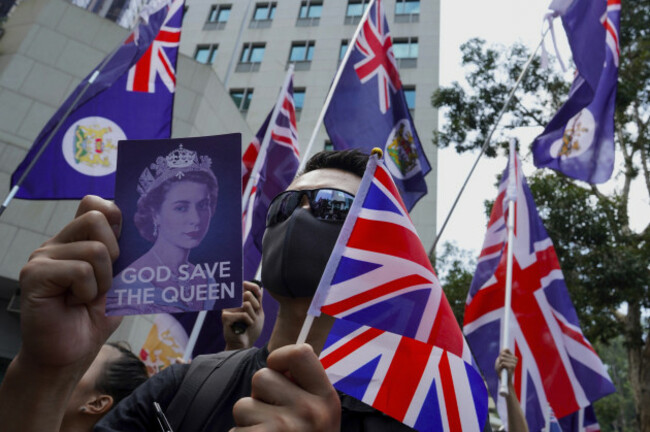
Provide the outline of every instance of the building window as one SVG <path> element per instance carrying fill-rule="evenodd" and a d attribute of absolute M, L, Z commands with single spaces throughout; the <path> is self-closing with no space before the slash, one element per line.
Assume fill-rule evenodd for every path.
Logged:
<path fill-rule="evenodd" d="M 245 43 L 243 47 L 239 62 L 236 68 L 236 72 L 253 72 L 258 71 L 264 56 L 265 48 L 265 43 Z"/>
<path fill-rule="evenodd" d="M 348 2 L 346 10 L 346 14 L 344 20 L 344 24 L 358 24 L 360 20 L 368 6 L 370 0 L 348 0 Z"/>
<path fill-rule="evenodd" d="M 289 63 L 294 63 L 296 70 L 309 70 L 311 62 L 313 58 L 313 54 L 315 45 L 315 41 L 305 41 L 303 42 L 293 42 L 291 48 L 289 59 Z"/>
<path fill-rule="evenodd" d="M 276 11 L 277 3 L 275 2 L 271 2 L 269 3 L 257 3 L 255 7 L 254 13 L 249 28 L 266 28 L 270 27 Z"/>
<path fill-rule="evenodd" d="M 200 63 L 209 64 L 213 64 L 215 58 L 218 50 L 218 44 L 214 44 L 212 45 L 197 45 L 194 56 L 195 60 Z"/>
<path fill-rule="evenodd" d="M 411 112 L 413 112 L 415 108 L 415 101 L 416 95 L 415 90 L 415 86 L 403 86 L 403 90 L 408 108 Z"/>
<path fill-rule="evenodd" d="M 420 0 L 396 0 L 395 9 L 395 22 L 419 22 L 420 4 Z"/>
<path fill-rule="evenodd" d="M 296 24 L 298 26 L 315 26 L 319 25 L 320 18 L 322 13 L 323 3 L 321 0 L 303 0 L 300 7 L 299 14 Z"/>
<path fill-rule="evenodd" d="M 418 49 L 418 39 L 414 37 L 412 38 L 397 38 L 393 40 L 393 50 L 398 67 L 403 68 L 413 68 L 417 67 Z"/>
<path fill-rule="evenodd" d="M 234 89 L 230 91 L 230 95 L 233 101 L 240 112 L 246 113 L 249 109 L 253 94 L 253 89 L 249 88 L 244 89 Z"/>
<path fill-rule="evenodd" d="M 339 63 L 342 61 L 346 53 L 348 48 L 349 42 L 348 40 L 342 40 L 341 43 L 339 53 Z"/>
<path fill-rule="evenodd" d="M 204 26 L 204 30 L 224 29 L 230 15 L 232 4 L 219 4 L 211 6 L 207 21 Z"/>
<path fill-rule="evenodd" d="M 300 120 L 301 112 L 303 108 L 305 99 L 305 95 L 306 89 L 304 88 L 294 88 L 293 93 L 293 98 L 295 110 L 296 120 Z"/>
<path fill-rule="evenodd" d="M 333 149 L 333 145 L 331 141 L 329 140 L 325 140 L 324 145 L 324 146 L 323 150 L 328 151 L 332 151 Z"/>

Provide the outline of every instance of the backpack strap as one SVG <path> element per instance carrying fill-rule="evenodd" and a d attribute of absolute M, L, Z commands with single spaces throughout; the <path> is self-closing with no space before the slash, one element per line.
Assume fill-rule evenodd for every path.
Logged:
<path fill-rule="evenodd" d="M 247 358 L 255 352 L 255 347 L 241 350 L 225 351 L 215 354 L 198 356 L 192 362 L 176 394 L 167 409 L 166 414 L 174 431 L 178 432 L 182 430 L 193 431 L 200 431 L 205 423 L 220 400 L 229 382 L 238 366 Z"/>

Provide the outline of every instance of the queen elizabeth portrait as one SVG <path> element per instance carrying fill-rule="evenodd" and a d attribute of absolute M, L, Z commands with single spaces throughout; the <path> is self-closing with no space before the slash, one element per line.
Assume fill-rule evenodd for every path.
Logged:
<path fill-rule="evenodd" d="M 207 234 L 218 203 L 219 189 L 217 178 L 212 170 L 212 160 L 208 155 L 203 155 L 180 144 L 167 155 L 161 155 L 140 173 L 137 188 L 137 204 L 132 221 L 140 237 L 152 245 L 145 253 L 122 269 L 113 279 L 113 285 L 107 297 L 107 315 L 118 314 L 176 313 L 196 310 L 213 309 L 217 300 L 228 294 L 228 285 L 216 281 L 231 274 L 230 262 L 190 262 L 190 252 L 201 244 Z M 129 248 L 128 243 L 120 239 L 120 249 Z"/>

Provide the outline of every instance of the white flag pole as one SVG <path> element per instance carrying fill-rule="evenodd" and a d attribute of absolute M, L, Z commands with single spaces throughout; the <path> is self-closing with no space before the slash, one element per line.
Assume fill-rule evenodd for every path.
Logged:
<path fill-rule="evenodd" d="M 511 299 L 512 295 L 512 277 L 514 241 L 515 216 L 516 186 L 516 179 L 517 171 L 515 167 L 515 139 L 510 139 L 510 147 L 509 176 L 506 197 L 508 201 L 508 211 L 507 230 L 508 234 L 507 247 L 507 265 L 505 295 L 504 312 L 504 316 L 502 332 L 502 344 L 503 348 L 509 348 L 510 336 Z M 504 397 L 508 395 L 508 373 L 505 368 L 500 371 L 500 381 L 499 394 Z"/>
<path fill-rule="evenodd" d="M 366 9 L 363 14 L 358 26 L 349 43 L 345 54 L 335 75 L 334 79 L 326 97 L 323 107 L 319 115 L 303 157 L 299 166 L 298 170 L 299 174 L 304 168 L 318 133 L 322 125 L 325 114 L 328 108 L 345 66 L 346 65 L 362 27 L 366 20 L 370 10 L 375 2 L 375 0 L 370 0 Z"/>
<path fill-rule="evenodd" d="M 273 125 L 284 100 L 284 95 L 287 91 L 289 83 L 293 75 L 293 65 L 290 65 L 282 88 L 270 119 L 265 135 L 261 144 L 259 153 L 256 159 L 255 163 L 244 192 L 242 196 L 242 215 L 246 210 L 251 193 L 253 184 L 256 183 L 261 169 L 270 140 Z M 194 324 L 184 352 L 183 359 L 186 363 L 190 359 L 198 338 L 201 329 L 206 317 L 207 311 L 204 310 L 199 312 L 197 319 Z"/>

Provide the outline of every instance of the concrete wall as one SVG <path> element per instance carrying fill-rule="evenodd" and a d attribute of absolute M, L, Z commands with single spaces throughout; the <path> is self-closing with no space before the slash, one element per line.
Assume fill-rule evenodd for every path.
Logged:
<path fill-rule="evenodd" d="M 86 75 L 127 36 L 127 31 L 111 22 L 61 0 L 23 0 L 5 25 L 6 33 L 0 40 L 0 194 L 3 200 L 10 187 L 10 176 L 24 157 L 42 128 L 59 106 Z M 235 107 L 216 74 L 211 68 L 181 54 L 177 67 L 178 82 L 174 108 L 173 136 L 178 137 L 240 132 L 244 143 L 248 143 L 253 135 L 244 119 Z M 10 282 L 17 280 L 21 269 L 32 251 L 57 232 L 73 218 L 78 201 L 36 201 L 14 200 L 0 218 L 0 275 Z M 137 320 L 127 319 L 117 338 L 129 339 L 134 347 L 139 339 L 137 335 L 148 331 L 148 327 L 137 324 Z M 15 329 L 0 325 L 0 347 L 8 347 L 6 351 L 0 348 L 0 356 L 6 356 L 17 348 L 14 338 Z M 15 286 L 0 279 L 0 298 L 9 298 Z M 4 322 L 5 307 L 0 303 L 0 323 Z"/>

